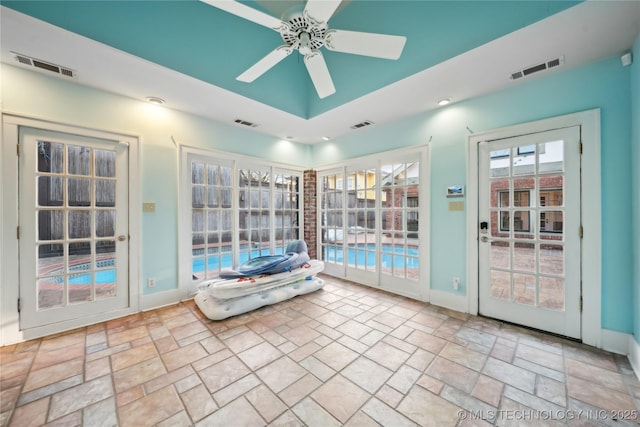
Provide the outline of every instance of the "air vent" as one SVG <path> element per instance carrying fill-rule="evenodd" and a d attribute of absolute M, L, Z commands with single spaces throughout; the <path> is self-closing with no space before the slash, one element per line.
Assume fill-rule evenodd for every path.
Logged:
<path fill-rule="evenodd" d="M 15 55 L 15 59 L 21 64 L 44 70 L 68 77 L 74 78 L 75 74 L 73 70 L 64 67 L 40 60 L 24 55 L 13 52 L 11 53 Z"/>
<path fill-rule="evenodd" d="M 250 127 L 256 127 L 259 125 L 254 123 L 240 119 L 235 119 L 234 121 L 235 123 Z"/>
<path fill-rule="evenodd" d="M 510 79 L 515 80 L 525 77 L 538 72 L 557 67 L 564 64 L 564 56 L 545 62 L 535 65 L 526 68 L 515 72 L 510 75 Z"/>
<path fill-rule="evenodd" d="M 374 124 L 372 121 L 366 120 L 362 122 L 351 126 L 351 129 L 357 129 Z"/>

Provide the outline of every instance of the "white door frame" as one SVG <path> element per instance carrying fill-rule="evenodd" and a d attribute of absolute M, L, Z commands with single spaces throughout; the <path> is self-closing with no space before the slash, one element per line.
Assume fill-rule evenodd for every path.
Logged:
<path fill-rule="evenodd" d="M 597 347 L 602 347 L 601 308 L 601 273 L 602 267 L 601 232 L 601 168 L 600 164 L 601 150 L 600 109 L 585 111 L 468 135 L 467 170 L 467 263 L 468 290 L 467 295 L 468 313 L 478 315 L 479 282 L 478 277 L 479 268 L 478 261 L 478 188 L 475 184 L 478 177 L 478 144 L 483 141 L 514 137 L 548 130 L 574 126 L 581 126 L 581 140 L 583 148 L 582 168 L 589 173 L 581 174 L 582 189 L 588 189 L 582 193 L 582 205 L 583 247 L 581 271 L 583 304 L 582 329 L 582 342 Z"/>
<path fill-rule="evenodd" d="M 55 333 L 131 314 L 139 311 L 140 282 L 140 220 L 141 212 L 139 198 L 139 138 L 135 136 L 105 131 L 21 116 L 6 114 L 2 114 L 2 161 L 0 165 L 0 175 L 2 179 L 0 198 L 1 239 L 0 254 L 0 345 L 6 345 Z M 17 228 L 19 224 L 18 199 L 18 164 L 17 147 L 20 127 L 27 127 L 70 134 L 84 135 L 95 138 L 116 140 L 129 145 L 129 230 L 130 234 L 129 245 L 129 304 L 127 308 L 106 313 L 97 313 L 91 316 L 20 331 L 18 306 L 19 290 L 19 243 L 17 237 Z"/>

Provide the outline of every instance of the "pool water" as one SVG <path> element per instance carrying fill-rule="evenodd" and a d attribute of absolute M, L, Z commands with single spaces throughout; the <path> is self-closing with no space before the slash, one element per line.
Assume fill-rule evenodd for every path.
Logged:
<path fill-rule="evenodd" d="M 209 272 L 224 268 L 233 268 L 233 257 L 231 253 L 223 253 L 219 255 L 217 254 L 206 258 Z M 264 251 L 254 250 L 250 252 L 242 252 L 240 256 L 239 265 L 253 258 L 263 255 L 269 255 Z M 201 273 L 205 271 L 205 257 L 193 259 L 192 270 L 193 273 Z M 279 255 L 283 253 L 283 249 L 280 248 L 274 252 L 274 255 Z"/>
<path fill-rule="evenodd" d="M 401 245 L 382 244 L 381 249 L 381 267 L 386 268 L 406 266 L 408 268 L 419 268 L 418 252 L 418 246 L 407 246 L 405 251 L 405 246 Z M 347 250 L 347 265 L 376 267 L 376 244 L 359 244 L 349 246 Z M 192 265 L 192 273 L 197 274 L 205 271 L 205 258 L 208 264 L 209 271 L 233 267 L 233 258 L 231 253 L 225 253 L 218 255 L 195 258 Z M 344 262 L 344 251 L 342 246 L 325 247 L 323 260 L 340 264 Z M 95 271 L 95 284 L 114 283 L 116 278 L 116 269 Z M 91 273 L 77 273 L 69 276 L 68 283 L 72 285 L 81 285 L 91 283 Z M 240 263 L 243 263 L 262 254 L 258 249 L 250 252 L 244 252 L 240 254 Z M 274 254 L 282 254 L 281 249 Z"/>
<path fill-rule="evenodd" d="M 110 270 L 100 270 L 95 272 L 95 283 L 98 284 L 114 283 L 116 278 L 116 272 L 115 268 Z M 85 273 L 83 274 L 74 274 L 69 276 L 68 281 L 69 285 L 85 285 L 91 283 L 91 273 Z"/>
<path fill-rule="evenodd" d="M 406 265 L 407 268 L 419 268 L 419 263 L 418 256 L 419 252 L 418 247 L 414 246 L 384 244 L 380 246 L 381 254 L 381 267 L 386 268 L 397 267 Z M 347 251 L 347 265 L 354 265 L 372 267 L 376 267 L 376 253 L 377 245 L 373 244 L 360 244 L 356 245 L 349 245 Z M 324 247 L 324 254 L 323 259 L 326 261 L 341 264 L 344 262 L 344 250 L 342 246 L 330 247 Z"/>

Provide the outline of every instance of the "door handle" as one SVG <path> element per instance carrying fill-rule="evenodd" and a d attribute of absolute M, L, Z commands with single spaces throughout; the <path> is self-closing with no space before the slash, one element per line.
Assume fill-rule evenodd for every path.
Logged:
<path fill-rule="evenodd" d="M 127 239 L 128 238 L 124 235 L 121 235 L 117 237 L 117 240 L 120 241 L 126 241 Z"/>
<path fill-rule="evenodd" d="M 485 242 L 490 242 L 494 241 L 490 239 L 486 236 L 481 236 L 480 239 L 481 241 L 487 243 Z"/>

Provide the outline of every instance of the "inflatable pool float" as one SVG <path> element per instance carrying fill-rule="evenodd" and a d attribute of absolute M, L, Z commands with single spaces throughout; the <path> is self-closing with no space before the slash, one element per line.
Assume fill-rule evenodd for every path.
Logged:
<path fill-rule="evenodd" d="M 324 262 L 317 260 L 310 260 L 307 251 L 307 247 L 304 241 L 298 240 L 290 243 L 287 247 L 287 253 L 283 255 L 272 255 L 254 258 L 232 270 L 223 270 L 218 278 L 204 282 L 200 285 L 194 299 L 201 311 L 211 320 L 220 320 L 250 311 L 320 289 L 324 286 L 324 281 L 315 276 L 324 269 Z"/>
<path fill-rule="evenodd" d="M 221 271 L 219 275 L 220 279 L 229 279 L 253 276 L 263 274 L 270 275 L 290 271 L 301 267 L 310 260 L 306 243 L 302 240 L 296 240 L 289 243 L 284 255 L 270 255 L 253 258 L 242 264 L 234 270 L 225 269 Z"/>

